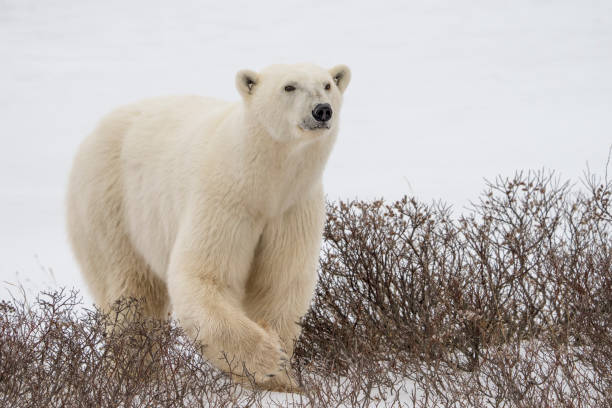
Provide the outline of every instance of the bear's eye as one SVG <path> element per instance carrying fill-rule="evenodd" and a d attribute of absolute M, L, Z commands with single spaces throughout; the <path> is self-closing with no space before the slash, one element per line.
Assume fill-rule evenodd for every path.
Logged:
<path fill-rule="evenodd" d="M 331 88 L 331 87 L 330 83 L 327 83 L 324 88 L 326 90 L 330 90 Z"/>
<path fill-rule="evenodd" d="M 296 88 L 295 87 L 291 85 L 286 85 L 288 86 L 285 86 L 284 90 L 287 92 L 291 92 L 295 91 Z"/>

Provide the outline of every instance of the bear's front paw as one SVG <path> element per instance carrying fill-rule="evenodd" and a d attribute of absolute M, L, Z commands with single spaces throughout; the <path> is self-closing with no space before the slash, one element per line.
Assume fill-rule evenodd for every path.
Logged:
<path fill-rule="evenodd" d="M 284 349 L 282 348 L 280 339 L 276 333 L 270 330 L 266 332 L 255 346 L 253 352 L 248 361 L 245 365 L 250 375 L 254 376 L 257 383 L 264 382 L 281 374 L 288 368 L 289 359 Z"/>
<path fill-rule="evenodd" d="M 271 378 L 266 382 L 262 384 L 258 384 L 258 388 L 260 389 L 277 392 L 294 393 L 302 393 L 303 391 L 302 387 L 298 383 L 292 374 L 290 369 L 288 369 Z"/>

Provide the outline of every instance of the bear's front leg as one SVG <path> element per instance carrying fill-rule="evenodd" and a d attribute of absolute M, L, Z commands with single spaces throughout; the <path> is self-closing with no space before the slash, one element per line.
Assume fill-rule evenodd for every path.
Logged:
<path fill-rule="evenodd" d="M 291 208 L 285 213 L 265 226 L 259 244 L 256 249 L 254 260 L 246 287 L 245 309 L 252 320 L 268 325 L 278 333 L 289 357 L 293 354 L 294 344 L 300 334 L 301 328 L 299 322 L 309 308 L 317 280 L 317 267 L 322 237 L 322 233 L 325 216 L 325 207 L 322 189 L 318 189 L 315 194 Z M 295 383 L 290 374 L 274 377 L 270 382 L 270 389 L 294 389 Z"/>
<path fill-rule="evenodd" d="M 237 376 L 246 376 L 245 368 L 258 384 L 283 373 L 288 358 L 280 338 L 274 331 L 265 329 L 247 316 L 242 306 L 245 286 L 254 251 L 263 227 L 249 217 L 239 212 L 232 213 L 215 208 L 210 214 L 182 224 L 171 256 L 167 279 L 170 298 L 177 318 L 188 333 L 198 339 L 204 346 L 204 354 L 214 365 Z"/>

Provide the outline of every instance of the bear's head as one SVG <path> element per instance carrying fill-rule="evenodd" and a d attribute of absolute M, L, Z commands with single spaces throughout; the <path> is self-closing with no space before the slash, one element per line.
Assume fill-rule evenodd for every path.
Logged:
<path fill-rule="evenodd" d="M 296 65 L 272 65 L 257 73 L 250 70 L 242 70 L 237 73 L 236 86 L 242 97 L 247 115 L 265 129 L 269 135 L 279 141 L 306 140 L 319 137 L 337 131 L 340 110 L 342 102 L 342 95 L 350 81 L 351 75 L 349 68 L 344 65 L 339 65 L 327 70 L 311 64 L 298 64 Z"/>

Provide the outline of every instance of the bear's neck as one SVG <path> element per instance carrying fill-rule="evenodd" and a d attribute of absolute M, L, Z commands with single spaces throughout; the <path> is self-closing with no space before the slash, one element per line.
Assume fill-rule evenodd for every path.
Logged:
<path fill-rule="evenodd" d="M 244 186 L 252 200 L 256 198 L 262 211 L 277 214 L 289 208 L 301 199 L 305 198 L 321 185 L 323 172 L 336 137 L 336 131 L 325 134 L 318 138 L 302 141 L 279 141 L 267 133 L 266 129 L 260 126 L 249 125 L 239 133 L 247 139 L 237 145 L 244 147 L 238 150 L 241 177 L 247 177 Z"/>

